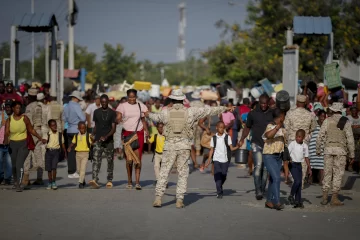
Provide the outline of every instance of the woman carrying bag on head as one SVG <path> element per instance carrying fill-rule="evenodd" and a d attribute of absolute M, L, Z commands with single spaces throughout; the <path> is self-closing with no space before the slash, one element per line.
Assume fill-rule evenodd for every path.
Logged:
<path fill-rule="evenodd" d="M 127 102 L 120 104 L 116 110 L 117 112 L 117 121 L 118 123 L 122 122 L 123 127 L 122 134 L 122 139 L 125 152 L 126 162 L 126 166 L 128 177 L 128 182 L 127 189 L 132 189 L 132 169 L 135 164 L 135 177 L 136 183 L 135 187 L 138 191 L 142 189 L 140 184 L 141 162 L 144 143 L 145 136 L 143 135 L 149 136 L 148 131 L 144 116 L 144 112 L 148 112 L 148 108 L 142 103 L 137 101 L 137 91 L 134 89 L 129 89 L 127 92 Z"/>
<path fill-rule="evenodd" d="M 11 157 L 13 178 L 14 178 L 14 186 L 17 192 L 21 192 L 22 188 L 21 184 L 23 175 L 23 168 L 26 157 L 28 156 L 29 150 L 34 150 L 35 144 L 31 136 L 32 135 L 38 138 L 43 144 L 47 143 L 47 140 L 42 138 L 34 129 L 28 117 L 21 114 L 21 110 L 22 104 L 19 102 L 13 102 L 12 105 L 13 115 L 8 118 L 6 122 L 5 133 L 5 137 L 4 144 L 9 146 L 9 152 Z"/>

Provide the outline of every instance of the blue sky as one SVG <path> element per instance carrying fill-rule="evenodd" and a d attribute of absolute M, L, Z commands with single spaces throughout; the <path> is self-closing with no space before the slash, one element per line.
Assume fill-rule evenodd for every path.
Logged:
<path fill-rule="evenodd" d="M 135 52 L 138 60 L 148 59 L 153 61 L 176 62 L 176 49 L 178 42 L 178 31 L 179 11 L 177 7 L 181 0 L 76 0 L 79 10 L 78 23 L 75 27 L 75 43 L 88 47 L 89 51 L 95 52 L 101 59 L 104 42 L 112 44 L 121 43 L 125 48 L 126 52 Z M 246 18 L 246 5 L 249 0 L 233 0 L 234 5 L 230 6 L 227 0 L 187 0 L 186 14 L 187 18 L 186 39 L 186 50 L 187 54 L 193 49 L 205 49 L 216 44 L 221 40 L 220 35 L 221 31 L 214 26 L 217 20 L 222 19 L 230 23 L 238 22 L 242 24 Z M 30 13 L 31 9 L 31 0 L 0 0 L 0 42 L 9 41 L 10 37 L 10 27 L 15 16 L 19 14 Z M 35 0 L 35 13 L 52 12 L 57 16 L 60 27 L 59 38 L 66 41 L 68 37 L 66 21 L 67 8 L 68 0 Z M 20 60 L 31 59 L 31 38 L 29 33 L 19 32 L 20 46 Z M 44 45 L 44 35 L 38 32 L 35 36 L 36 45 Z"/>

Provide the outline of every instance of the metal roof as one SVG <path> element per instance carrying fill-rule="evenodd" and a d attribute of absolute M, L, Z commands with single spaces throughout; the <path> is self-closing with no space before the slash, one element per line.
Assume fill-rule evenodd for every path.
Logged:
<path fill-rule="evenodd" d="M 58 24 L 56 18 L 54 14 L 40 13 L 31 14 L 27 13 L 22 15 L 16 16 L 13 22 L 12 26 L 17 26 L 20 31 L 33 32 L 46 32 L 51 31 L 52 26 L 58 26 Z"/>
<path fill-rule="evenodd" d="M 297 34 L 330 34 L 332 31 L 332 27 L 331 18 L 329 17 L 321 17 L 295 16 L 293 21 L 293 25 L 294 33 Z"/>

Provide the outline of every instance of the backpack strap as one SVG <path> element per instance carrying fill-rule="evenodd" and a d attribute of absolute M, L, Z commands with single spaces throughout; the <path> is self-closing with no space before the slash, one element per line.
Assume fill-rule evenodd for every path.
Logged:
<path fill-rule="evenodd" d="M 47 136 L 48 136 L 47 143 L 48 145 L 50 138 L 50 133 L 48 133 Z"/>
<path fill-rule="evenodd" d="M 153 150 L 155 154 L 155 151 L 157 143 L 157 135 L 159 134 L 155 134 L 154 136 L 154 140 L 153 145 L 153 147 L 154 145 Z"/>
<path fill-rule="evenodd" d="M 231 160 L 231 151 L 228 141 L 229 136 L 227 133 L 225 136 L 225 140 L 224 140 L 227 151 L 228 162 L 232 161 Z"/>
<path fill-rule="evenodd" d="M 61 148 L 63 143 L 62 142 L 62 136 L 63 136 L 61 132 L 58 132 L 59 140 L 60 150 Z"/>
<path fill-rule="evenodd" d="M 91 146 L 89 137 L 89 133 L 87 131 L 86 135 L 86 139 L 87 147 L 90 149 Z"/>
<path fill-rule="evenodd" d="M 75 136 L 75 146 L 77 146 L 78 136 L 79 133 L 78 132 Z"/>

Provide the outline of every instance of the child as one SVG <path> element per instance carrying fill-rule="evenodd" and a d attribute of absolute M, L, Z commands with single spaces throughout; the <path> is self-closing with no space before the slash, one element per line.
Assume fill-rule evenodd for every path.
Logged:
<path fill-rule="evenodd" d="M 231 137 L 225 133 L 225 125 L 223 121 L 219 121 L 216 126 L 217 133 L 212 137 L 210 145 L 211 147 L 210 149 L 208 161 L 205 167 L 209 166 L 211 162 L 211 158 L 213 160 L 214 168 L 214 179 L 216 184 L 217 192 L 217 198 L 220 199 L 223 197 L 223 185 L 226 180 L 229 165 L 231 157 L 231 152 L 239 148 L 238 146 L 234 147 L 232 145 Z"/>
<path fill-rule="evenodd" d="M 79 188 L 82 189 L 85 187 L 85 176 L 87 163 L 90 158 L 90 153 L 92 141 L 92 139 L 87 130 L 85 122 L 81 121 L 78 124 L 79 134 L 75 135 L 68 149 L 69 153 L 74 145 L 75 147 L 76 154 L 77 172 L 78 170 L 80 176 L 79 179 Z"/>
<path fill-rule="evenodd" d="M 48 120 L 48 125 L 50 129 L 50 131 L 48 134 L 48 139 L 46 147 L 45 162 L 45 169 L 48 173 L 48 177 L 49 181 L 47 189 L 50 190 L 52 189 L 55 190 L 57 189 L 56 182 L 56 174 L 57 166 L 61 152 L 60 148 L 62 148 L 65 153 L 65 158 L 67 158 L 66 150 L 65 147 L 63 134 L 59 132 L 57 132 L 57 125 L 56 120 L 52 119 Z"/>
<path fill-rule="evenodd" d="M 154 186 L 156 186 L 156 184 L 159 178 L 161 162 L 162 162 L 162 157 L 163 149 L 165 141 L 165 137 L 161 134 L 163 134 L 163 128 L 164 124 L 162 123 L 157 123 L 156 128 L 157 126 L 157 134 L 153 134 L 149 140 L 148 138 L 148 142 L 150 143 L 154 143 L 154 154 L 153 161 L 155 161 L 154 165 L 154 169 L 155 173 L 156 181 L 154 181 Z"/>
<path fill-rule="evenodd" d="M 309 156 L 308 144 L 303 143 L 305 136 L 305 132 L 302 128 L 296 132 L 296 140 L 291 142 L 288 147 L 291 159 L 291 163 L 289 165 L 290 171 L 293 177 L 294 181 L 292 186 L 291 193 L 288 199 L 291 205 L 294 205 L 294 208 L 305 208 L 301 201 L 302 179 L 302 164 L 305 160 L 308 166 L 308 170 L 311 177 L 312 174 L 309 160 L 308 156 Z"/>

